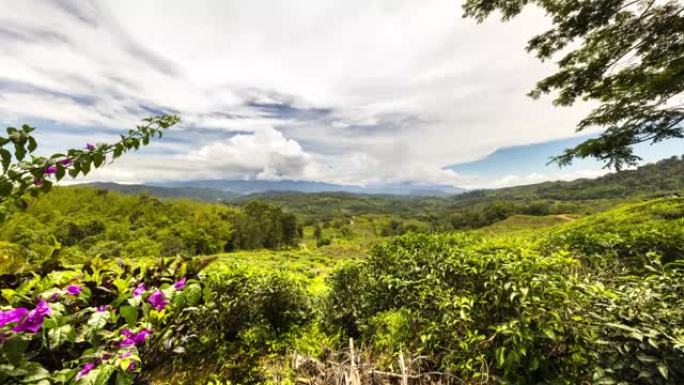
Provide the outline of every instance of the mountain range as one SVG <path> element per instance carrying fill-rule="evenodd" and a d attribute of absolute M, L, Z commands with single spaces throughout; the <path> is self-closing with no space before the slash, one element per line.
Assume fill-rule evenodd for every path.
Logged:
<path fill-rule="evenodd" d="M 182 181 L 144 184 L 121 184 L 110 182 L 102 182 L 90 183 L 86 185 L 98 188 L 132 194 L 146 192 L 152 195 L 162 197 L 183 197 L 200 199 L 208 201 L 233 201 L 245 196 L 258 194 L 288 192 L 309 193 L 319 193 L 338 192 L 358 194 L 410 196 L 428 196 L 443 197 L 463 193 L 466 189 L 444 185 L 430 184 L 402 183 L 362 186 L 335 184 L 320 182 L 296 181 L 289 180 L 275 181 L 245 180 L 193 180 L 191 181 Z"/>

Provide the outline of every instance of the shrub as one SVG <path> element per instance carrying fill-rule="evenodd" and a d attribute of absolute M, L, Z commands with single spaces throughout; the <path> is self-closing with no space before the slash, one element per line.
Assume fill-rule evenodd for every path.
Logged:
<path fill-rule="evenodd" d="M 488 240 L 456 234 L 452 235 L 408 235 L 375 248 L 368 260 L 355 262 L 339 268 L 330 278 L 331 289 L 326 312 L 328 324 L 349 336 L 359 338 L 389 354 L 402 346 L 429 358 L 424 369 L 447 371 L 467 381 L 481 380 L 512 384 L 548 383 L 571 384 L 593 381 L 597 383 L 677 384 L 683 381 L 682 365 L 684 354 L 681 265 L 670 265 L 659 268 L 658 255 L 650 254 L 642 258 L 649 263 L 640 276 L 625 274 L 616 276 L 585 268 L 573 253 L 559 249 L 549 251 L 519 239 Z"/>
<path fill-rule="evenodd" d="M 260 273 L 233 266 L 209 274 L 203 278 L 204 292 L 204 303 L 188 322 L 187 335 L 197 336 L 188 347 L 187 353 L 175 360 L 174 365 L 187 368 L 194 367 L 207 367 L 217 374 L 222 374 L 227 378 L 238 383 L 258 383 L 262 378 L 259 362 L 262 357 L 277 352 L 282 352 L 280 341 L 288 333 L 308 322 L 311 316 L 311 305 L 310 300 L 302 284 L 285 275 L 274 273 Z M 187 373 L 187 377 L 177 381 L 199 381 L 205 373 Z"/>

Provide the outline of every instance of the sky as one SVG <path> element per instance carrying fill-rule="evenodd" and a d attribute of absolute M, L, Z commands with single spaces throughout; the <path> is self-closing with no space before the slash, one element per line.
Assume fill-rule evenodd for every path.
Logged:
<path fill-rule="evenodd" d="M 24 0 L 4 3 L 0 13 L 0 121 L 4 126 L 28 123 L 39 128 L 36 135 L 45 154 L 94 142 L 110 142 L 145 117 L 163 113 L 179 114 L 183 120 L 161 140 L 90 174 L 86 180 L 142 183 L 203 179 L 297 180 L 359 185 L 391 183 L 442 184 L 470 188 L 494 187 L 596 176 L 606 172 L 597 162 L 584 161 L 563 169 L 545 165 L 548 157 L 596 132 L 577 134 L 573 128 L 592 106 L 581 102 L 570 108 L 554 108 L 549 97 L 534 101 L 525 95 L 538 80 L 554 72 L 553 61 L 543 63 L 525 51 L 526 41 L 550 25 L 542 12 L 531 8 L 509 23 L 492 18 L 480 24 L 463 17 L 459 0 L 360 0 L 236 1 L 126 0 L 110 1 Z M 637 150 L 648 162 L 684 152 L 682 140 L 658 146 L 642 146 Z"/>

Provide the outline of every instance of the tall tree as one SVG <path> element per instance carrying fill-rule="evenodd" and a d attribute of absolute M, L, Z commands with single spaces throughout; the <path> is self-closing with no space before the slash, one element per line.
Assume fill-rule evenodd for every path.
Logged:
<path fill-rule="evenodd" d="M 633 144 L 645 142 L 654 143 L 669 139 L 683 139 L 684 105 L 684 4 L 679 0 L 468 0 L 464 4 L 465 17 L 472 17 L 480 22 L 498 10 L 504 22 L 516 16 L 528 5 L 532 4 L 542 8 L 553 21 L 552 29 L 530 39 L 526 50 L 534 52 L 540 60 L 549 60 L 556 54 L 561 54 L 556 73 L 538 82 L 529 95 L 535 98 L 553 91 L 558 92 L 553 104 L 564 106 L 572 105 L 577 99 L 598 101 L 600 105 L 578 123 L 577 130 L 581 131 L 591 127 L 601 127 L 605 129 L 598 138 L 588 140 L 552 159 L 561 166 L 569 164 L 576 158 L 592 157 L 603 161 L 606 166 L 618 169 L 635 164 L 641 159 L 633 153 Z"/>

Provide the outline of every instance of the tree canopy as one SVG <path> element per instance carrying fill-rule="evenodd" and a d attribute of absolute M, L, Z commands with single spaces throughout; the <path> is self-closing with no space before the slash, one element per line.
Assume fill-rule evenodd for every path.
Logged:
<path fill-rule="evenodd" d="M 642 142 L 654 143 L 669 139 L 683 139 L 684 104 L 682 98 L 684 82 L 684 4 L 679 0 L 660 1 L 649 0 L 467 0 L 464 5 L 465 16 L 482 21 L 494 12 L 499 11 L 504 22 L 518 15 L 528 5 L 533 4 L 543 9 L 554 23 L 551 28 L 529 40 L 527 50 L 533 52 L 542 60 L 549 60 L 559 53 L 558 72 L 538 82 L 529 95 L 536 98 L 543 94 L 555 93 L 554 105 L 569 106 L 579 99 L 599 101 L 600 105 L 578 123 L 577 130 L 582 131 L 590 127 L 601 127 L 605 129 L 599 137 L 588 140 L 552 159 L 561 166 L 569 164 L 576 158 L 593 157 L 618 170 L 626 166 L 634 165 L 641 159 L 633 153 L 633 145 Z"/>

